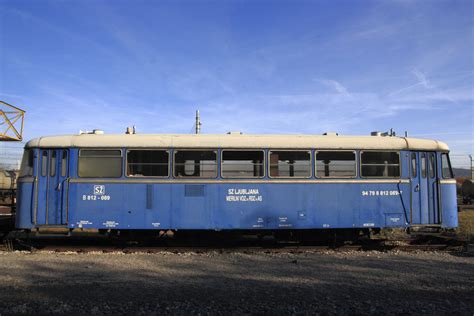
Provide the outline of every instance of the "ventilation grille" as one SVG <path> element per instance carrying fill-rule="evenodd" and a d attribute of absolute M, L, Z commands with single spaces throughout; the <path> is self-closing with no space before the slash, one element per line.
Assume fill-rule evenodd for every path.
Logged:
<path fill-rule="evenodd" d="M 185 185 L 185 196 L 190 197 L 195 197 L 204 196 L 204 185 Z"/>

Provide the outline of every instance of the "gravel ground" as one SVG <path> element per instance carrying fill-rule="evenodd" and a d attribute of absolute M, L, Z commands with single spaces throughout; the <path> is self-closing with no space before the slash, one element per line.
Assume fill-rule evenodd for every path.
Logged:
<path fill-rule="evenodd" d="M 456 314 L 474 315 L 474 258 L 445 253 L 424 253 L 379 252 L 276 254 L 213 253 L 197 254 L 193 253 L 177 254 L 168 253 L 150 254 L 101 254 L 0 252 L 0 264 L 3 269 L 0 281 L 0 314 L 85 314 L 238 314 L 406 314 Z"/>

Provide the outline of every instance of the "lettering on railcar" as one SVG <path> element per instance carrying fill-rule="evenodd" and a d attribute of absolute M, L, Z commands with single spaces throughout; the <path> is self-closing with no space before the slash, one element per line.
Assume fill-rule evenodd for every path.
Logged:
<path fill-rule="evenodd" d="M 94 185 L 94 195 L 104 195 L 105 193 L 105 185 Z"/>
<path fill-rule="evenodd" d="M 396 196 L 401 195 L 403 191 L 395 190 L 365 190 L 361 191 L 361 193 L 362 196 Z"/>
<path fill-rule="evenodd" d="M 247 189 L 241 189 L 231 188 L 227 190 L 226 201 L 229 202 L 261 202 L 263 201 L 263 197 L 259 194 L 259 189 L 255 188 Z"/>
<path fill-rule="evenodd" d="M 264 226 L 264 218 L 262 217 L 258 217 L 257 219 L 257 223 L 251 226 L 254 228 L 263 228 Z"/>
<path fill-rule="evenodd" d="M 279 222 L 279 227 L 292 227 L 292 224 L 288 222 L 288 217 L 284 216 L 282 216 L 278 218 Z"/>
<path fill-rule="evenodd" d="M 118 226 L 119 224 L 118 222 L 112 221 L 106 221 L 102 223 L 102 225 L 109 228 L 113 228 Z"/>
<path fill-rule="evenodd" d="M 81 220 L 76 223 L 79 228 L 81 228 L 85 225 L 92 225 L 93 223 L 87 220 Z"/>
<path fill-rule="evenodd" d="M 82 200 L 85 201 L 107 201 L 111 200 L 111 196 L 105 194 L 105 185 L 94 185 L 93 188 L 93 194 L 89 194 L 89 195 L 86 194 L 82 195 Z"/>

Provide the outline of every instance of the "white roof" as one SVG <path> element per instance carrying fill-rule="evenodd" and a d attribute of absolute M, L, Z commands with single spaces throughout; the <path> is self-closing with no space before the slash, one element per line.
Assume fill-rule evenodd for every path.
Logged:
<path fill-rule="evenodd" d="M 449 151 L 448 147 L 445 143 L 434 140 L 385 136 L 334 136 L 304 135 L 256 135 L 234 134 L 215 135 L 209 134 L 159 134 L 155 135 L 139 134 L 81 134 L 83 135 L 50 136 L 33 139 L 26 144 L 27 148 L 35 147 L 46 148 L 66 148 L 70 147 L 83 148 L 118 148 L 122 147 L 135 148 L 240 148 L 244 149 L 261 148 L 288 149 L 372 149 L 397 150 L 416 150 Z"/>

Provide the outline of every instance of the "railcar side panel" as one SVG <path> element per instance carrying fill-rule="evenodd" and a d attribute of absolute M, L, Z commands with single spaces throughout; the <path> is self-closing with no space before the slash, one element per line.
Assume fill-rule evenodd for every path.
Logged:
<path fill-rule="evenodd" d="M 71 229 L 76 227 L 110 229 L 262 229 L 354 228 L 387 227 L 403 227 L 407 225 L 409 198 L 405 197 L 409 191 L 407 184 L 387 183 L 289 184 L 250 183 L 170 184 L 153 184 L 90 182 L 92 183 L 71 183 L 69 213 Z"/>
<path fill-rule="evenodd" d="M 456 184 L 454 180 L 452 183 L 443 183 L 443 179 L 440 184 L 440 188 L 441 216 L 441 224 L 443 228 L 454 228 L 458 226 L 457 198 L 456 195 Z"/>
<path fill-rule="evenodd" d="M 31 177 L 21 179 L 17 183 L 17 194 L 16 201 L 17 211 L 15 221 L 15 227 L 23 229 L 27 229 L 31 228 L 34 223 L 34 216 L 35 218 L 34 209 L 35 194 L 34 187 L 34 179 L 35 178 Z"/>
<path fill-rule="evenodd" d="M 94 183 L 76 183 L 72 182 L 70 185 L 70 198 L 69 213 L 70 227 L 75 228 L 79 227 L 88 228 L 113 229 L 157 229 L 165 227 L 167 229 L 171 227 L 171 216 L 172 212 L 171 193 L 171 186 L 163 184 L 140 184 L 106 183 L 102 182 Z"/>
<path fill-rule="evenodd" d="M 214 202 L 216 185 L 198 184 L 189 184 L 180 184 L 168 185 L 171 189 L 171 207 L 168 211 L 173 216 L 171 228 L 179 229 L 214 229 L 212 217 L 215 206 Z"/>

